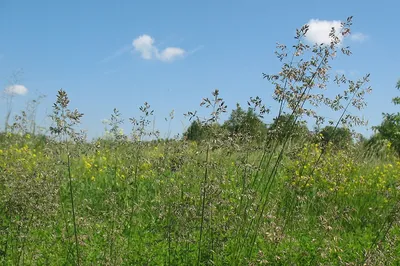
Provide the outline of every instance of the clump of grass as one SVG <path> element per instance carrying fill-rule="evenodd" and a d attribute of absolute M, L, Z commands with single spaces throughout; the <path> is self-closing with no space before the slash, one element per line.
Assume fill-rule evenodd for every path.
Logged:
<path fill-rule="evenodd" d="M 78 238 L 78 233 L 75 210 L 76 211 L 74 200 L 74 196 L 72 176 L 71 167 L 71 160 L 70 141 L 77 141 L 81 140 L 83 135 L 76 132 L 74 127 L 80 123 L 80 120 L 83 114 L 78 112 L 78 110 L 71 111 L 68 107 L 69 103 L 69 99 L 67 93 L 62 89 L 58 91 L 57 99 L 53 106 L 53 114 L 50 116 L 55 125 L 50 127 L 50 132 L 58 138 L 61 142 L 60 150 L 60 154 L 66 156 L 66 164 L 68 180 L 69 192 L 69 197 L 71 205 L 72 219 L 74 236 L 75 240 L 76 260 L 76 264 L 80 265 L 79 243 Z M 67 231 L 68 234 L 68 228 Z"/>

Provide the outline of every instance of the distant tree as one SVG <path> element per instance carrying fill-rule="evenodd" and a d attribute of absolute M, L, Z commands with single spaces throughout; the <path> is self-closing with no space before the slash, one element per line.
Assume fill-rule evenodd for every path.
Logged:
<path fill-rule="evenodd" d="M 194 120 L 183 135 L 187 140 L 198 141 L 204 138 L 204 131 L 201 124 L 198 120 Z"/>
<path fill-rule="evenodd" d="M 278 117 L 274 119 L 272 124 L 268 128 L 269 134 L 273 135 L 275 139 L 279 141 L 283 141 L 287 137 L 294 139 L 298 139 L 309 135 L 309 131 L 305 121 L 295 120 L 295 116 L 288 114 L 283 114 Z"/>
<path fill-rule="evenodd" d="M 236 109 L 232 110 L 232 111 L 228 120 L 224 122 L 223 127 L 228 130 L 229 134 L 241 135 L 245 135 L 250 137 L 254 140 L 261 141 L 265 138 L 267 131 L 266 124 L 255 114 L 250 107 L 246 112 L 238 103 Z"/>
<path fill-rule="evenodd" d="M 383 119 L 382 123 L 378 126 L 374 127 L 376 134 L 375 138 L 380 139 L 384 139 L 388 140 L 393 148 L 398 154 L 400 157 L 400 112 L 390 114 L 388 113 L 383 113 Z M 394 105 L 400 105 L 400 97 L 393 97 L 392 101 Z M 400 80 L 396 83 L 396 88 L 400 90 Z"/>
<path fill-rule="evenodd" d="M 355 143 L 356 147 L 363 148 L 365 148 L 368 144 L 369 138 L 365 137 L 363 134 L 359 133 L 357 133 L 354 139 L 355 141 Z"/>
<path fill-rule="evenodd" d="M 362 152 L 364 157 L 369 158 L 374 157 L 372 158 L 387 159 L 392 159 L 394 154 L 399 156 L 400 156 L 400 155 L 393 146 L 391 141 L 387 139 L 382 137 L 383 136 L 379 133 L 374 133 L 370 138 L 366 140 L 362 147 L 363 148 Z"/>
<path fill-rule="evenodd" d="M 212 98 L 207 97 L 202 99 L 200 106 L 212 111 L 211 112 L 208 117 L 203 118 L 199 118 L 196 114 L 198 112 L 189 112 L 184 116 L 188 116 L 192 119 L 195 118 L 192 123 L 187 130 L 183 135 L 185 139 L 190 140 L 199 141 L 207 139 L 218 139 L 222 138 L 225 132 L 219 122 L 221 114 L 225 113 L 227 106 L 224 101 L 220 96 L 218 88 L 212 92 Z"/>
<path fill-rule="evenodd" d="M 340 149 L 345 147 L 353 142 L 352 134 L 350 130 L 348 128 L 340 127 L 335 128 L 334 126 L 326 126 L 319 132 L 322 136 L 322 143 L 325 144 L 332 142 L 335 147 Z"/>
<path fill-rule="evenodd" d="M 218 123 L 208 124 L 202 123 L 200 120 L 196 119 L 191 124 L 183 135 L 184 138 L 188 140 L 195 141 L 201 141 L 206 139 L 213 136 L 212 132 L 214 132 L 218 131 L 221 127 Z"/>
<path fill-rule="evenodd" d="M 362 133 L 358 134 L 357 142 L 361 144 L 364 144 L 368 142 L 368 138 L 363 135 L 361 134 Z"/>

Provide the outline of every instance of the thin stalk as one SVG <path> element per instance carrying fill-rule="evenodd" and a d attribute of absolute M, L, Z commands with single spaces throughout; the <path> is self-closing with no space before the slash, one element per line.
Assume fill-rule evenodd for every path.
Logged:
<path fill-rule="evenodd" d="M 68 238 L 70 234 L 69 232 L 68 221 L 65 210 L 64 205 L 62 199 L 62 192 L 60 188 L 58 191 L 58 195 L 60 199 L 60 203 L 62 216 L 63 219 L 65 224 L 65 231 Z M 67 260 L 68 262 L 71 251 L 70 253 L 70 241 L 68 241 L 68 247 L 66 260 Z M 61 180 L 59 180 L 60 182 L 59 186 L 61 189 Z"/>
<path fill-rule="evenodd" d="M 209 151 L 209 145 L 207 146 L 206 157 L 206 166 L 204 176 L 203 185 L 203 189 L 201 198 L 202 202 L 201 220 L 200 227 L 200 231 L 198 247 L 198 258 L 197 265 L 200 265 L 201 259 L 201 248 L 203 232 L 204 220 L 205 212 L 206 192 L 206 186 L 208 178 L 208 171 Z"/>
<path fill-rule="evenodd" d="M 171 206 L 169 201 L 168 212 L 168 226 L 167 224 L 168 232 L 168 265 L 171 265 Z"/>
<path fill-rule="evenodd" d="M 376 236 L 371 244 L 369 249 L 371 249 L 375 246 L 376 246 L 379 240 L 384 240 L 393 226 L 396 221 L 395 216 L 399 213 L 400 209 L 400 202 L 397 202 L 397 203 L 393 208 L 392 210 L 386 218 L 385 222 L 383 223 L 381 228 L 378 231 L 377 236 Z M 363 262 L 360 264 L 364 266 L 368 258 L 367 253 L 368 252 L 365 252 Z"/>
<path fill-rule="evenodd" d="M 129 232 L 128 247 L 127 247 L 129 252 L 130 249 L 132 240 L 131 241 L 132 235 L 132 224 L 134 213 L 134 204 L 137 200 L 138 198 L 137 191 L 138 193 L 137 174 L 138 176 L 139 163 L 141 152 L 140 154 L 141 148 L 140 150 L 141 145 L 140 140 L 137 144 L 136 155 L 135 162 L 134 181 L 134 194 L 133 201 L 131 207 L 129 221 L 129 227 L 130 225 Z"/>
<path fill-rule="evenodd" d="M 22 240 L 22 242 L 21 251 L 19 257 L 18 255 L 17 265 L 21 264 L 20 263 L 20 259 L 22 261 L 22 265 L 24 265 L 24 253 L 26 241 L 27 236 Z M 25 235 L 27 235 L 28 235 L 30 227 L 32 223 L 34 214 L 32 213 L 29 219 L 28 225 L 26 230 Z"/>
<path fill-rule="evenodd" d="M 114 260 L 113 259 L 114 243 L 114 237 L 115 217 L 116 207 L 115 205 L 112 211 L 112 222 L 110 238 L 110 249 L 109 253 L 110 261 Z M 115 181 L 117 178 L 118 163 L 118 159 L 116 155 L 117 153 L 117 149 L 114 147 L 115 160 L 114 165 L 114 177 L 112 181 L 111 189 L 112 203 L 113 205 L 115 203 L 115 199 L 114 188 Z M 118 144 L 119 143 L 115 144 L 118 145 Z"/>
<path fill-rule="evenodd" d="M 110 237 L 110 248 L 109 253 L 110 261 L 113 261 L 114 241 L 114 235 L 115 219 L 115 211 L 112 211 L 112 221 Z M 114 194 L 112 194 L 113 199 L 113 203 L 115 201 L 114 198 Z M 114 262 L 113 265 L 115 265 Z"/>
<path fill-rule="evenodd" d="M 11 233 L 11 230 L 7 230 L 6 240 L 4 246 L 4 261 L 6 261 L 8 252 L 9 245 L 9 241 Z M 6 215 L 5 215 L 8 222 L 6 229 L 12 227 L 12 217 L 11 210 L 9 209 L 5 211 Z M 10 243 L 12 241 L 11 239 Z"/>
<path fill-rule="evenodd" d="M 213 221 L 213 217 L 212 204 L 210 204 L 210 226 L 209 224 L 210 232 L 210 238 L 211 242 L 210 244 L 211 256 L 211 260 L 214 261 L 214 238 Z"/>
<path fill-rule="evenodd" d="M 70 197 L 72 208 L 72 214 L 74 230 L 75 241 L 76 251 L 77 261 L 77 265 L 79 266 L 80 264 L 79 248 L 78 235 L 76 221 L 75 209 L 73 193 L 72 180 L 71 170 L 70 159 L 70 155 L 68 151 L 67 153 L 67 157 L 68 161 L 67 163 L 68 169 L 69 187 Z"/>

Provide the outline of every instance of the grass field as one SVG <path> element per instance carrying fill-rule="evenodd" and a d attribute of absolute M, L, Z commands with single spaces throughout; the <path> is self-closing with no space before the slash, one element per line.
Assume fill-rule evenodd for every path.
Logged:
<path fill-rule="evenodd" d="M 231 140 L 223 145 L 176 140 L 153 142 L 99 141 L 91 143 L 61 143 L 27 135 L 2 134 L 0 145 L 0 213 L 1 217 L 0 238 L 0 260 L 3 265 L 232 265 L 381 265 L 395 265 L 400 263 L 400 230 L 398 216 L 400 161 L 386 151 L 386 156 L 366 156 L 360 147 L 354 146 L 339 150 L 309 142 L 289 143 L 280 157 L 281 146 L 260 147 Z"/>

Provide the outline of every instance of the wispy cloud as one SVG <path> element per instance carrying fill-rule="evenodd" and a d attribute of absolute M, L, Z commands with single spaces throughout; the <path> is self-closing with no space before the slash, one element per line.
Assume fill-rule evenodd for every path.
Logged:
<path fill-rule="evenodd" d="M 335 71 L 337 75 L 343 75 L 347 76 L 351 78 L 355 78 L 359 76 L 360 74 L 361 73 L 357 70 L 349 70 L 339 69 Z"/>
<path fill-rule="evenodd" d="M 5 88 L 4 92 L 9 95 L 26 95 L 28 93 L 28 89 L 25 86 L 21 85 L 12 85 Z"/>
<path fill-rule="evenodd" d="M 309 25 L 309 29 L 306 35 L 307 40 L 312 43 L 324 44 L 328 44 L 331 42 L 330 33 L 333 27 L 334 28 L 337 36 L 342 43 L 344 37 L 340 33 L 341 27 L 342 29 L 341 21 L 337 20 L 327 20 L 311 19 L 307 24 Z M 358 33 L 350 34 L 350 40 L 360 42 L 364 41 L 368 36 L 364 34 L 359 32 Z"/>
<path fill-rule="evenodd" d="M 359 42 L 363 42 L 368 39 L 368 36 L 362 33 L 358 32 L 354 33 L 353 32 L 350 36 L 350 38 L 351 40 Z"/>
<path fill-rule="evenodd" d="M 110 61 L 119 57 L 128 52 L 132 49 L 130 45 L 127 45 L 117 50 L 111 55 L 107 57 L 106 57 L 99 62 L 101 63 L 106 63 Z"/>
<path fill-rule="evenodd" d="M 145 34 L 140 36 L 134 40 L 133 40 L 132 44 L 136 52 L 140 53 L 142 58 L 147 60 L 156 59 L 165 62 L 171 62 L 179 58 L 184 57 L 187 52 L 183 49 L 178 47 L 168 47 L 160 51 L 156 45 L 155 47 L 155 39 L 150 36 Z"/>
<path fill-rule="evenodd" d="M 360 71 L 356 70 L 351 70 L 349 74 L 350 74 L 351 77 L 355 77 L 360 76 Z"/>
<path fill-rule="evenodd" d="M 342 69 L 338 69 L 337 71 L 336 69 L 336 74 L 339 75 L 345 75 L 346 73 L 346 71 Z"/>
<path fill-rule="evenodd" d="M 109 75 L 117 72 L 119 71 L 116 69 L 110 69 L 112 70 L 107 70 L 103 72 L 105 75 Z"/>
<path fill-rule="evenodd" d="M 195 48 L 189 51 L 188 54 L 193 54 L 203 49 L 204 49 L 205 46 L 204 45 L 200 45 Z"/>

